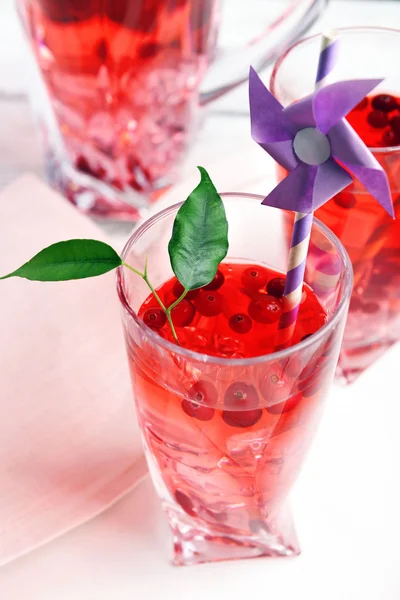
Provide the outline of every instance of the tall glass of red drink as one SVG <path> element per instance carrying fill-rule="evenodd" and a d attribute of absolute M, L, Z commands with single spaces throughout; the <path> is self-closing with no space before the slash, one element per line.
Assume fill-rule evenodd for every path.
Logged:
<path fill-rule="evenodd" d="M 163 314 L 141 279 L 125 269 L 119 269 L 117 281 L 134 396 L 150 472 L 172 530 L 174 562 L 179 565 L 234 558 L 296 555 L 299 549 L 288 505 L 288 497 L 319 420 L 335 370 L 351 292 L 352 276 L 350 261 L 340 242 L 323 224 L 314 221 L 301 307 L 291 347 L 279 351 L 278 321 L 283 309 L 281 302 L 288 251 L 284 232 L 292 221 L 292 214 L 261 206 L 261 197 L 238 194 L 222 194 L 229 225 L 229 254 L 220 266 L 215 279 L 203 289 L 193 291 L 171 312 L 181 346 L 174 344 L 171 332 Z M 156 215 L 136 230 L 124 249 L 123 260 L 140 270 L 147 259 L 149 277 L 164 303 L 170 305 L 181 292 L 171 270 L 167 248 L 179 204 Z M 326 265 L 336 265 L 334 278 L 326 285 Z"/>

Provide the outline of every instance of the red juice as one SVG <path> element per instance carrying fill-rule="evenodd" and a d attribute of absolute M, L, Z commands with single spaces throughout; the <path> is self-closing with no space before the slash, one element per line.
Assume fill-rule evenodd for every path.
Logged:
<path fill-rule="evenodd" d="M 48 0 L 18 0 L 54 112 L 67 162 L 82 173 L 114 187 L 116 191 L 151 193 L 168 185 L 185 153 L 195 130 L 198 111 L 198 85 L 214 52 L 217 32 L 219 0 Z M 76 190 L 72 187 L 68 192 L 73 200 Z M 93 210 L 102 213 L 101 201 Z"/>
<path fill-rule="evenodd" d="M 228 358 L 246 358 L 269 354 L 275 351 L 278 343 L 278 329 L 279 319 L 282 313 L 282 300 L 285 278 L 283 274 L 262 266 L 227 263 L 222 263 L 215 280 L 206 288 L 189 292 L 188 298 L 172 311 L 172 319 L 177 328 L 180 343 L 183 347 L 210 355 Z M 326 321 L 326 314 L 319 301 L 308 285 L 305 284 L 302 301 L 291 345 L 296 344 L 319 329 Z M 166 283 L 157 291 L 165 306 L 170 306 L 183 290 L 175 278 Z M 159 304 L 151 294 L 140 308 L 139 315 L 148 325 L 152 325 L 150 309 L 159 310 Z M 174 341 L 170 326 L 165 322 L 161 329 L 157 323 L 154 328 L 165 338 L 172 342 Z"/>
<path fill-rule="evenodd" d="M 399 194 L 400 174 L 400 146 L 400 124 L 400 99 L 390 95 L 379 94 L 365 99 L 348 115 L 347 119 L 369 148 L 373 148 L 375 156 L 388 175 L 397 221 L 392 220 L 360 184 L 355 183 L 315 213 L 342 241 L 349 253 L 355 273 L 354 289 L 345 336 L 345 345 L 356 346 L 361 335 L 365 342 L 361 352 L 350 351 L 343 356 L 342 367 L 356 372 L 369 364 L 388 345 L 400 338 L 400 319 L 399 315 L 400 295 L 400 198 Z"/>
<path fill-rule="evenodd" d="M 172 361 L 164 369 L 156 344 L 143 345 L 139 348 L 129 341 L 128 349 L 139 418 L 151 471 L 157 479 L 157 486 L 171 521 L 175 523 L 172 502 L 178 505 L 182 517 L 201 524 L 208 523 L 220 536 L 231 534 L 246 536 L 258 532 L 265 540 L 269 555 L 294 554 L 298 551 L 284 508 L 285 501 L 312 437 L 335 366 L 339 331 L 325 342 L 317 344 L 302 356 L 298 353 L 277 363 L 244 365 L 239 378 L 237 368 L 221 365 L 217 378 L 206 362 L 186 361 L 172 351 Z M 193 292 L 177 308 L 173 318 L 181 346 L 214 357 L 241 359 L 273 353 L 277 340 L 277 329 L 282 307 L 281 300 L 284 282 L 282 274 L 260 265 L 237 263 L 222 263 L 215 279 L 206 289 Z M 311 288 L 305 284 L 293 344 L 309 337 L 324 325 L 327 319 L 326 312 Z M 171 331 L 152 295 L 140 307 L 139 317 L 165 339 L 173 341 Z M 182 291 L 177 279 L 171 279 L 157 290 L 162 301 L 169 306 Z M 288 549 L 283 541 L 271 550 L 271 536 L 275 530 L 291 541 Z"/>
<path fill-rule="evenodd" d="M 364 99 L 346 118 L 373 153 L 388 175 L 397 220 L 393 221 L 361 184 L 356 181 L 315 212 L 317 217 L 326 224 L 342 242 L 349 254 L 354 270 L 354 287 L 339 365 L 344 376 L 350 381 L 373 362 L 390 344 L 400 339 L 400 175 L 400 98 L 379 94 Z M 285 173 L 279 168 L 280 178 Z"/>

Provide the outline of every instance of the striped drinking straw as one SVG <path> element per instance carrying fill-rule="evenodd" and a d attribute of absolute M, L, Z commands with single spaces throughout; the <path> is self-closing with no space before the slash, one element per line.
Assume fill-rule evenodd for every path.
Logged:
<path fill-rule="evenodd" d="M 283 299 L 283 311 L 279 325 L 279 346 L 286 346 L 293 334 L 302 296 L 303 283 L 314 213 L 296 213 L 294 223 L 289 253 L 288 266 Z M 315 87 L 317 90 L 325 85 L 337 61 L 339 40 L 336 33 L 323 34 Z"/>

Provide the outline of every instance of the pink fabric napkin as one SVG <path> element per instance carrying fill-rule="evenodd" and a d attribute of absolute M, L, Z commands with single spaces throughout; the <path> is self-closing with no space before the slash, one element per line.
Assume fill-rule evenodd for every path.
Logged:
<path fill-rule="evenodd" d="M 14 278 L 0 283 L 0 565 L 37 547 L 98 514 L 128 491 L 146 472 L 136 423 L 115 287 L 115 273 L 96 278 L 66 283 L 39 283 Z M 0 194 L 0 275 L 13 270 L 45 246 L 59 240 L 83 237 L 105 239 L 100 229 L 33 176 L 27 174 Z"/>

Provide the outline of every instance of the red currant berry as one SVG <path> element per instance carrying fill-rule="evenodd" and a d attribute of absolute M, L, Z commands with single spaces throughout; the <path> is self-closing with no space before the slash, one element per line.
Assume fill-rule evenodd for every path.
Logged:
<path fill-rule="evenodd" d="M 360 111 L 365 109 L 368 105 L 368 98 L 366 97 L 358 103 L 354 108 L 353 110 L 355 110 Z"/>
<path fill-rule="evenodd" d="M 398 137 L 400 137 L 400 116 L 394 116 L 390 121 L 390 125 L 393 131 L 396 135 Z"/>
<path fill-rule="evenodd" d="M 286 413 L 294 409 L 298 405 L 302 398 L 302 394 L 299 393 L 283 402 L 266 407 L 266 411 L 271 414 L 278 415 Z"/>
<path fill-rule="evenodd" d="M 99 59 L 103 62 L 107 60 L 109 53 L 109 46 L 107 40 L 103 37 L 98 44 L 96 48 L 96 54 Z"/>
<path fill-rule="evenodd" d="M 199 380 L 192 385 L 188 392 L 188 395 L 190 399 L 198 403 L 201 403 L 209 405 L 216 405 L 218 398 L 218 394 L 216 389 L 214 385 L 210 382 L 203 380 Z"/>
<path fill-rule="evenodd" d="M 226 424 L 235 427 L 246 428 L 255 425 L 260 419 L 262 415 L 262 409 L 253 409 L 255 410 L 243 411 L 222 411 L 222 418 Z"/>
<path fill-rule="evenodd" d="M 254 386 L 241 382 L 235 382 L 227 388 L 224 399 L 224 405 L 227 410 L 223 410 L 222 417 L 225 423 L 233 427 L 239 427 L 243 428 L 252 426 L 258 422 L 262 415 L 262 410 L 258 408 L 258 396 Z"/>
<path fill-rule="evenodd" d="M 204 286 L 204 288 L 202 289 L 209 290 L 216 290 L 220 288 L 223 284 L 225 280 L 225 276 L 224 275 L 221 271 L 222 270 L 218 269 L 214 278 L 208 285 Z"/>
<path fill-rule="evenodd" d="M 177 280 L 174 284 L 173 289 L 172 287 L 172 292 L 175 298 L 177 299 L 183 294 L 184 290 L 184 288 L 182 284 Z M 194 299 L 198 294 L 200 290 L 196 289 L 190 291 L 186 294 L 185 299 L 190 300 Z"/>
<path fill-rule="evenodd" d="M 386 94 L 379 94 L 372 99 L 372 107 L 378 111 L 389 112 L 394 111 L 397 107 L 397 103 L 396 98 L 390 95 Z"/>
<path fill-rule="evenodd" d="M 379 312 L 380 308 L 379 304 L 375 302 L 368 302 L 363 304 L 363 312 L 369 314 L 374 314 L 378 312 Z"/>
<path fill-rule="evenodd" d="M 181 404 L 183 411 L 189 416 L 197 419 L 201 421 L 210 421 L 214 416 L 215 410 L 208 405 L 215 405 L 218 398 L 217 391 L 213 384 L 207 381 L 201 380 L 193 384 L 188 393 L 189 399 L 184 399 Z"/>
<path fill-rule="evenodd" d="M 179 490 L 176 490 L 175 495 L 175 499 L 177 503 L 178 503 L 185 512 L 191 516 L 196 516 L 196 512 L 192 501 L 187 494 Z"/>
<path fill-rule="evenodd" d="M 172 309 L 171 314 L 172 320 L 174 325 L 179 327 L 183 327 L 187 326 L 191 324 L 194 318 L 196 311 L 195 307 L 189 300 L 183 299 L 176 307 Z"/>
<path fill-rule="evenodd" d="M 387 286 L 388 282 L 392 280 L 395 275 L 392 262 L 387 264 L 384 263 L 378 266 L 380 267 L 375 268 L 373 272 L 370 280 L 369 285 L 380 288 L 382 286 Z M 385 290 L 381 290 L 382 293 Z"/>
<path fill-rule="evenodd" d="M 266 289 L 267 293 L 276 298 L 282 298 L 284 294 L 285 280 L 284 278 L 274 278 L 269 281 L 266 287 Z"/>
<path fill-rule="evenodd" d="M 270 295 L 260 296 L 251 302 L 250 302 L 248 310 L 250 317 L 257 322 L 267 324 L 271 324 L 275 322 L 279 319 L 282 312 L 282 306 L 278 299 Z"/>
<path fill-rule="evenodd" d="M 124 186 L 122 182 L 118 179 L 114 179 L 111 181 L 111 185 L 117 189 L 121 191 L 124 191 Z"/>
<path fill-rule="evenodd" d="M 145 59 L 154 57 L 160 50 L 161 46 L 158 44 L 154 42 L 149 42 L 140 46 L 137 51 L 140 58 Z"/>
<path fill-rule="evenodd" d="M 214 409 L 206 406 L 202 406 L 198 403 L 193 401 L 184 399 L 181 404 L 182 410 L 189 416 L 198 420 L 203 421 L 210 421 L 214 417 L 215 411 Z"/>
<path fill-rule="evenodd" d="M 242 285 L 246 288 L 250 290 L 258 290 L 262 288 L 266 284 L 268 276 L 266 271 L 261 267 L 253 266 L 249 267 L 243 271 L 241 278 Z"/>
<path fill-rule="evenodd" d="M 355 195 L 349 192 L 342 192 L 338 194 L 334 197 L 334 199 L 335 203 L 343 208 L 349 209 L 353 208 L 356 204 L 357 201 Z"/>
<path fill-rule="evenodd" d="M 382 137 L 382 141 L 385 147 L 391 147 L 396 146 L 400 144 L 400 140 L 396 134 L 393 130 L 389 130 L 384 133 Z"/>
<path fill-rule="evenodd" d="M 229 325 L 231 329 L 237 333 L 242 334 L 246 334 L 251 330 L 252 326 L 252 322 L 248 315 L 241 313 L 237 313 L 230 317 L 229 321 Z"/>
<path fill-rule="evenodd" d="M 86 158 L 82 155 L 81 155 L 76 158 L 75 165 L 76 169 L 85 174 L 90 175 L 95 177 L 96 176 L 96 172 L 91 166 Z"/>
<path fill-rule="evenodd" d="M 225 408 L 234 410 L 255 408 L 258 407 L 259 401 L 255 387 L 244 382 L 235 382 L 229 386 L 226 390 L 224 398 L 224 404 Z"/>
<path fill-rule="evenodd" d="M 215 316 L 221 313 L 223 306 L 222 296 L 218 292 L 214 291 L 201 290 L 199 294 L 195 300 L 195 304 L 197 309 L 201 315 L 209 317 Z"/>
<path fill-rule="evenodd" d="M 104 167 L 100 166 L 96 169 L 96 171 L 95 175 L 98 179 L 102 180 L 104 179 L 107 173 L 106 169 Z"/>
<path fill-rule="evenodd" d="M 166 322 L 166 316 L 164 312 L 161 308 L 151 308 L 147 309 L 143 315 L 143 322 L 148 326 L 153 329 L 161 329 Z"/>
<path fill-rule="evenodd" d="M 374 128 L 381 128 L 385 127 L 388 123 L 388 117 L 386 113 L 380 110 L 375 110 L 368 114 L 367 119 L 368 123 Z"/>
<path fill-rule="evenodd" d="M 353 296 L 351 299 L 349 311 L 350 309 L 350 312 L 355 312 L 361 310 L 362 310 L 363 304 L 362 299 L 357 296 Z"/>
<path fill-rule="evenodd" d="M 291 394 L 292 384 L 285 377 L 287 370 L 285 367 L 285 373 L 277 374 L 275 367 L 271 370 L 267 370 L 264 374 L 259 382 L 259 388 L 262 395 L 268 406 L 281 402 Z M 299 368 L 297 367 L 295 375 L 297 376 Z"/>

